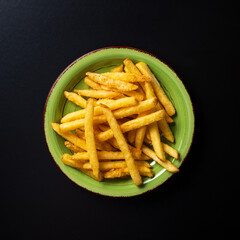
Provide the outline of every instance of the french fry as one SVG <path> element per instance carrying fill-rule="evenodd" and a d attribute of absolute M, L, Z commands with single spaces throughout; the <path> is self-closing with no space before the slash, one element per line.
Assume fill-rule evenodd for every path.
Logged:
<path fill-rule="evenodd" d="M 106 86 L 110 87 L 124 91 L 130 91 L 135 90 L 139 87 L 137 85 L 130 83 L 119 80 L 115 80 L 107 76 L 105 76 L 101 74 L 87 72 L 86 75 L 90 77 L 90 78 L 96 82 Z"/>
<path fill-rule="evenodd" d="M 84 152 L 84 150 L 79 147 L 76 146 L 72 143 L 68 141 L 65 141 L 64 143 L 67 148 L 72 151 L 76 153 L 79 152 Z"/>
<path fill-rule="evenodd" d="M 171 116 L 175 114 L 175 109 L 173 105 L 165 93 L 161 86 L 159 82 L 149 68 L 146 63 L 142 62 L 140 62 L 136 64 L 137 67 L 143 75 L 148 77 L 151 78 L 152 82 L 151 81 L 154 90 L 160 102 L 161 102 L 165 109 L 168 114 L 169 115 Z"/>
<path fill-rule="evenodd" d="M 162 142 L 164 152 L 165 152 L 172 157 L 176 159 L 178 159 L 179 156 L 178 151 L 173 148 L 167 144 L 163 143 Z"/>
<path fill-rule="evenodd" d="M 148 156 L 158 163 L 163 167 L 170 172 L 175 173 L 179 171 L 179 169 L 173 164 L 168 160 L 164 161 L 163 161 L 157 157 L 156 153 L 146 146 L 144 144 L 142 147 L 142 151 Z"/>
<path fill-rule="evenodd" d="M 76 146 L 81 148 L 82 149 L 87 150 L 86 142 L 82 139 L 81 139 L 71 132 L 70 131 L 66 132 L 62 132 L 60 128 L 60 125 L 56 123 L 50 123 L 55 132 L 56 132 L 65 139 L 72 143 Z"/>
<path fill-rule="evenodd" d="M 137 186 L 142 184 L 142 180 L 138 170 L 135 164 L 135 163 L 134 159 L 130 151 L 127 143 L 119 125 L 118 125 L 117 121 L 114 116 L 110 109 L 106 106 L 102 104 L 101 104 L 104 114 L 105 115 L 113 133 L 120 148 L 125 158 L 126 163 L 129 170 L 129 172 L 133 180 L 133 181 Z"/>
<path fill-rule="evenodd" d="M 86 100 L 77 94 L 76 93 L 64 91 L 64 94 L 66 98 L 75 104 L 81 107 L 82 108 L 86 108 Z"/>
<path fill-rule="evenodd" d="M 84 79 L 84 83 L 93 89 L 98 90 L 102 90 L 104 89 L 100 86 L 101 85 L 92 80 L 88 77 L 85 77 Z"/>
<path fill-rule="evenodd" d="M 120 125 L 121 130 L 123 133 L 126 132 L 148 125 L 152 123 L 160 120 L 164 118 L 164 111 L 162 110 L 150 114 L 136 119 L 134 119 Z M 112 129 L 97 134 L 97 139 L 101 141 L 105 141 L 113 137 L 114 135 Z"/>
<path fill-rule="evenodd" d="M 124 168 L 127 167 L 126 162 L 124 161 L 103 161 L 105 162 L 100 162 L 99 166 L 101 171 L 108 171 L 112 169 L 120 168 Z M 144 161 L 139 161 L 135 163 L 138 169 L 144 169 L 144 170 L 146 169 L 141 167 L 144 167 L 151 168 L 151 166 L 148 162 Z M 86 163 L 84 163 L 83 166 L 84 169 L 91 170 L 92 168 L 91 164 L 88 162 Z"/>
<path fill-rule="evenodd" d="M 108 73 L 104 73 L 101 75 L 109 77 L 114 80 L 120 80 L 126 82 L 151 82 L 151 78 L 143 75 L 136 75 L 131 73 L 117 72 L 106 72 Z"/>
<path fill-rule="evenodd" d="M 151 137 L 151 141 L 155 152 L 158 157 L 163 161 L 167 160 L 166 159 L 165 154 L 163 150 L 163 145 L 162 147 L 161 139 L 159 131 L 158 124 L 157 122 L 154 122 L 148 126 L 148 129 Z M 145 90 L 147 99 L 155 97 L 155 93 L 154 92 L 151 84 L 147 82 L 145 82 Z M 166 120 L 165 119 L 165 118 L 162 119 L 158 121 Z M 162 111 L 164 111 L 163 109 Z"/>
<path fill-rule="evenodd" d="M 122 152 L 106 151 L 97 151 L 98 160 L 100 161 L 111 160 L 119 160 L 124 159 L 124 156 Z M 89 160 L 89 156 L 88 152 L 78 152 L 72 155 L 72 159 L 78 161 L 84 161 Z M 140 161 L 149 160 L 149 158 L 144 155 L 140 155 L 140 158 L 136 158 L 136 156 L 138 153 L 136 155 L 136 151 L 132 151 L 132 149 L 130 149 L 131 152 L 135 160 Z"/>
<path fill-rule="evenodd" d="M 172 117 L 167 117 L 167 113 L 166 116 L 165 114 L 166 118 L 159 121 L 158 123 L 159 127 L 165 138 L 171 142 L 174 142 L 174 137 L 169 125 L 168 124 L 167 118 L 171 118 Z M 157 110 L 164 109 L 160 107 L 159 102 L 156 106 L 156 107 Z"/>
<path fill-rule="evenodd" d="M 89 98 L 87 102 L 86 112 L 85 119 L 85 133 L 87 150 L 89 157 L 90 162 L 92 167 L 94 176 L 100 181 L 102 178 L 101 172 L 100 172 L 99 168 L 99 164 L 96 147 L 94 135 L 93 125 L 93 121 L 94 103 L 94 99 L 90 98 Z"/>
<path fill-rule="evenodd" d="M 165 113 L 165 118 L 168 123 L 172 123 L 175 121 L 168 115 L 169 114 L 165 111 L 166 115 Z M 164 109 L 165 110 L 161 104 L 158 100 L 158 102 L 156 106 L 156 110 L 160 110 Z"/>
<path fill-rule="evenodd" d="M 142 126 L 144 127 L 141 127 L 137 129 L 136 130 L 135 142 L 135 146 L 137 149 L 141 149 L 141 147 L 143 143 L 147 129 L 147 126 Z M 145 116 L 153 112 L 150 110 L 139 114 L 138 117 L 139 118 L 143 116 Z"/>
<path fill-rule="evenodd" d="M 103 103 L 108 106 L 111 110 L 115 110 L 119 108 L 128 107 L 136 105 L 137 103 L 136 99 L 133 97 L 128 97 L 124 98 L 116 100 L 102 99 L 97 101 L 97 105 L 99 105 L 99 103 Z M 61 123 L 71 122 L 72 121 L 86 117 L 85 116 L 86 111 L 85 109 L 81 109 L 81 110 L 76 111 L 65 115 L 61 120 Z M 102 109 L 100 106 L 95 106 L 94 109 L 94 116 L 100 115 L 103 114 Z"/>
<path fill-rule="evenodd" d="M 67 154 L 63 154 L 61 159 L 63 163 L 67 165 L 77 169 L 81 171 L 92 178 L 95 178 L 93 179 L 98 180 L 93 173 L 92 170 L 87 170 L 83 168 L 83 163 L 81 163 L 74 161 L 71 159 L 71 155 Z"/>
<path fill-rule="evenodd" d="M 126 167 L 127 168 L 113 169 L 109 170 L 109 171 L 104 173 L 103 177 L 106 178 L 120 178 L 125 177 L 130 175 L 128 168 Z M 143 169 L 145 170 L 139 170 L 139 172 L 141 176 L 145 176 L 150 177 L 150 178 L 154 176 L 153 172 L 148 168 Z"/>
<path fill-rule="evenodd" d="M 137 129 L 136 128 L 135 142 L 135 146 L 137 149 L 141 149 L 141 147 L 143 143 L 144 140 L 147 127 L 145 126 L 142 127 Z"/>
<path fill-rule="evenodd" d="M 157 156 L 163 161 L 167 160 L 166 159 L 163 148 L 160 138 L 160 136 L 158 128 L 158 124 L 155 122 L 153 123 L 148 126 L 150 135 L 151 136 L 151 140 L 152 142 L 153 148 Z"/>
<path fill-rule="evenodd" d="M 172 132 L 166 120 L 167 119 L 163 119 L 159 121 L 158 124 L 158 125 L 160 129 L 163 134 L 164 137 L 169 141 L 173 143 L 174 141 L 174 137 Z"/>
<path fill-rule="evenodd" d="M 111 72 L 123 72 L 123 66 L 121 63 L 121 65 L 114 68 L 109 71 Z"/>
<path fill-rule="evenodd" d="M 120 94 L 116 92 L 111 91 L 99 90 L 87 89 L 83 89 L 81 90 L 75 90 L 76 93 L 82 96 L 84 96 L 94 98 L 111 98 L 119 96 Z"/>
<path fill-rule="evenodd" d="M 123 62 L 125 66 L 125 67 L 127 70 L 127 72 L 137 75 L 142 75 L 141 73 L 132 61 L 128 58 L 123 61 Z"/>
<path fill-rule="evenodd" d="M 118 109 L 113 112 L 114 116 L 118 119 L 125 118 L 123 117 L 128 117 L 134 114 L 138 114 L 142 112 L 146 111 L 153 108 L 156 104 L 156 98 L 152 98 L 141 102 L 137 105 L 135 106 Z M 85 122 L 84 119 L 80 119 L 69 122 L 66 122 L 61 124 L 60 127 L 62 131 L 69 131 L 74 130 L 83 126 Z M 93 120 L 94 124 L 98 124 L 103 123 L 107 121 L 106 117 L 104 115 L 100 115 L 98 116 L 94 116 Z M 160 110 L 163 112 L 164 112 L 164 110 Z"/>

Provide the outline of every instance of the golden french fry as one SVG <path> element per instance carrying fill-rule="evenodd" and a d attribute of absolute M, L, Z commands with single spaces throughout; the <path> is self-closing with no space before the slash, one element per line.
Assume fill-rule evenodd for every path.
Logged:
<path fill-rule="evenodd" d="M 67 148 L 72 151 L 76 153 L 79 152 L 84 152 L 84 150 L 79 147 L 76 146 L 72 143 L 68 141 L 65 141 L 64 143 Z"/>
<path fill-rule="evenodd" d="M 96 82 L 106 86 L 112 87 L 116 89 L 118 89 L 124 91 L 130 91 L 135 90 L 139 87 L 137 85 L 130 83 L 119 80 L 116 80 L 104 75 L 100 74 L 87 72 L 86 75 L 90 77 L 90 78 Z"/>
<path fill-rule="evenodd" d="M 140 102 L 138 105 L 130 107 L 121 108 L 114 111 L 113 113 L 115 117 L 115 118 L 119 119 L 121 118 L 128 117 L 134 114 L 138 114 L 142 112 L 146 111 L 153 108 L 156 104 L 156 98 L 153 98 Z M 60 127 L 62 131 L 69 131 L 74 130 L 83 126 L 85 122 L 84 119 L 80 119 L 69 122 L 66 122 L 61 124 Z M 100 115 L 98 116 L 94 116 L 93 120 L 94 124 L 98 124 L 103 123 L 107 121 L 106 117 L 104 115 Z M 164 110 L 160 110 L 163 111 L 164 113 Z M 120 101 L 120 100 L 121 99 L 117 100 Z"/>
<path fill-rule="evenodd" d="M 67 165 L 75 168 L 81 171 L 87 175 L 95 179 L 96 180 L 98 180 L 93 173 L 92 170 L 87 170 L 83 168 L 83 163 L 81 163 L 74 161 L 71 159 L 71 155 L 67 154 L 63 154 L 61 159 L 63 163 Z"/>
<path fill-rule="evenodd" d="M 105 115 L 113 133 L 120 148 L 125 158 L 126 163 L 129 170 L 129 172 L 133 180 L 136 185 L 140 185 L 142 184 L 142 180 L 138 170 L 135 164 L 134 158 L 133 157 L 130 151 L 127 143 L 119 125 L 118 124 L 116 119 L 110 109 L 106 106 L 102 104 L 101 104 L 104 114 Z"/>
<path fill-rule="evenodd" d="M 164 161 L 163 161 L 157 157 L 156 153 L 146 146 L 144 144 L 142 147 L 142 151 L 148 156 L 158 163 L 163 167 L 170 172 L 175 173 L 179 171 L 179 169 L 173 164 L 168 160 Z"/>
<path fill-rule="evenodd" d="M 124 159 L 124 156 L 122 152 L 106 151 L 97 151 L 98 160 L 100 161 L 109 160 L 119 160 Z M 84 161 L 89 160 L 89 156 L 88 152 L 78 152 L 73 155 L 72 154 L 72 159 L 78 161 Z M 130 150 L 134 158 L 138 161 L 150 160 L 149 159 L 149 158 L 144 155 L 140 155 L 140 158 L 136 158 L 136 151 L 132 151 L 130 148 Z"/>
<path fill-rule="evenodd" d="M 54 130 L 55 131 L 61 136 L 65 139 L 72 143 L 76 146 L 81 148 L 82 149 L 87 150 L 86 142 L 82 139 L 76 136 L 76 135 L 69 131 L 67 132 L 62 132 L 60 128 L 60 125 L 56 123 L 50 123 L 52 127 Z"/>
<path fill-rule="evenodd" d="M 151 78 L 143 75 L 136 75 L 131 73 L 117 72 L 106 72 L 108 73 L 104 73 L 101 75 L 109 77 L 114 80 L 120 80 L 126 82 L 151 82 Z"/>
<path fill-rule="evenodd" d="M 160 120 L 164 118 L 164 111 L 162 110 L 150 114 L 136 119 L 134 119 L 120 125 L 121 130 L 123 133 L 148 125 L 152 123 Z M 97 134 L 97 139 L 101 141 L 105 141 L 113 137 L 114 135 L 112 129 Z"/>
<path fill-rule="evenodd" d="M 135 146 L 137 149 L 141 149 L 141 147 L 143 143 L 145 136 L 145 135 L 147 131 L 147 126 L 142 126 L 144 127 L 141 127 L 137 129 L 136 130 L 135 142 Z M 145 116 L 153 112 L 151 111 L 153 110 L 149 110 L 145 112 L 139 114 L 138 117 L 139 118 L 143 116 Z"/>
<path fill-rule="evenodd" d="M 85 119 L 85 133 L 87 150 L 89 157 L 90 162 L 92 167 L 94 176 L 99 180 L 103 179 L 101 173 L 99 169 L 99 164 L 96 147 L 94 135 L 93 123 L 94 103 L 94 99 L 90 98 L 89 98 L 87 102 L 86 112 Z"/>
<path fill-rule="evenodd" d="M 168 115 L 169 114 L 165 111 L 166 115 L 165 113 L 165 118 L 168 123 L 172 123 L 175 121 Z M 158 100 L 158 102 L 156 106 L 156 110 L 160 110 L 164 109 L 165 110 L 161 104 Z"/>
<path fill-rule="evenodd" d="M 116 92 L 110 91 L 101 90 L 87 89 L 83 89 L 81 90 L 74 90 L 76 93 L 82 96 L 84 96 L 94 98 L 111 98 L 119 96 L 120 94 Z"/>
<path fill-rule="evenodd" d="M 179 155 L 178 156 L 178 151 L 173 148 L 167 144 L 163 143 L 162 142 L 164 152 L 165 152 L 172 157 L 176 159 L 178 159 Z"/>
<path fill-rule="evenodd" d="M 77 94 L 76 93 L 64 91 L 64 94 L 66 98 L 75 104 L 81 107 L 82 108 L 86 108 L 86 100 Z"/>
<path fill-rule="evenodd" d="M 109 72 L 123 72 L 123 65 L 119 65 L 121 66 L 118 66 L 110 70 L 112 71 Z"/>
<path fill-rule="evenodd" d="M 85 84 L 92 88 L 93 89 L 97 90 L 101 90 L 104 89 L 100 86 L 101 85 L 92 80 L 88 77 L 85 77 L 84 80 Z"/>
<path fill-rule="evenodd" d="M 109 171 L 104 173 L 103 177 L 106 178 L 120 178 L 125 177 L 130 175 L 128 168 L 126 167 L 127 168 L 113 169 L 109 170 Z M 147 169 L 139 170 L 139 172 L 141 176 L 145 176 L 150 177 L 150 178 L 154 176 L 153 172 L 149 169 L 145 168 Z"/>
<path fill-rule="evenodd" d="M 147 127 L 145 126 L 142 127 L 137 129 L 136 128 L 135 142 L 135 146 L 137 149 L 141 149 L 141 147 L 143 143 L 144 140 Z"/>
<path fill-rule="evenodd" d="M 174 137 L 172 132 L 166 120 L 167 119 L 163 119 L 159 121 L 158 124 L 159 127 L 161 131 L 162 132 L 164 137 L 168 140 L 173 143 L 174 141 Z"/>
<path fill-rule="evenodd" d="M 142 75 L 141 73 L 132 61 L 128 58 L 123 61 L 123 62 L 125 66 L 125 67 L 127 70 L 127 72 L 137 75 Z"/>
<path fill-rule="evenodd" d="M 99 166 L 101 171 L 108 171 L 112 169 L 120 168 L 124 168 L 128 166 L 127 165 L 125 161 L 103 161 L 105 162 L 100 162 Z M 138 169 L 141 169 L 139 168 L 143 167 L 151 168 L 151 166 L 148 162 L 144 161 L 139 161 L 135 163 Z M 92 168 L 90 162 L 88 162 L 83 164 L 83 168 L 86 169 L 91 170 Z"/>
<path fill-rule="evenodd" d="M 158 157 L 163 161 L 167 160 L 166 159 L 164 151 L 163 152 L 163 147 L 161 141 L 161 137 L 159 132 L 158 123 L 156 122 L 154 122 L 148 126 L 148 129 L 151 137 L 151 141 L 155 152 Z M 155 93 L 154 92 L 151 84 L 147 82 L 145 84 L 145 90 L 147 99 L 154 97 L 155 97 Z M 164 118 L 158 121 L 164 120 L 166 119 Z M 162 111 L 164 111 L 163 109 Z"/>
<path fill-rule="evenodd" d="M 158 128 L 158 126 L 157 122 L 155 122 L 153 123 L 148 126 L 150 135 L 151 136 L 151 140 L 152 142 L 153 148 L 157 156 L 163 161 L 167 160 L 166 159 L 162 144 L 161 142 L 160 135 Z"/>
<path fill-rule="evenodd" d="M 151 81 L 154 90 L 160 102 L 161 102 L 165 109 L 168 114 L 169 115 L 171 116 L 175 114 L 175 109 L 173 105 L 165 93 L 161 86 L 159 82 L 149 68 L 146 63 L 142 62 L 140 62 L 136 64 L 137 67 L 143 75 L 148 77 L 151 78 L 152 82 Z"/>
<path fill-rule="evenodd" d="M 136 99 L 133 97 L 125 97 L 127 98 L 117 99 L 119 100 L 102 99 L 97 101 L 97 105 L 99 103 L 103 103 L 108 106 L 111 110 L 115 110 L 119 108 L 128 107 L 136 105 L 137 103 Z M 83 109 L 67 114 L 61 119 L 61 123 L 71 122 L 72 121 L 86 117 L 85 116 L 86 110 L 84 109 Z M 100 115 L 103 114 L 102 109 L 100 106 L 95 106 L 94 109 L 94 116 Z"/>

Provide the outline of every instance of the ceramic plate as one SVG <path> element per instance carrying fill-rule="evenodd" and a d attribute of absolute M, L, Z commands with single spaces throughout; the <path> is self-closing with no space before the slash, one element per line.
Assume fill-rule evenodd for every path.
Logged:
<path fill-rule="evenodd" d="M 67 177 L 80 186 L 95 193 L 110 196 L 120 196 L 124 197 L 142 194 L 159 186 L 167 180 L 172 174 L 153 161 L 151 163 L 155 176 L 152 178 L 143 177 L 143 182 L 142 186 L 138 187 L 134 185 L 132 179 L 106 179 L 101 182 L 96 181 L 83 173 L 62 163 L 61 158 L 63 153 L 73 154 L 64 146 L 64 139 L 54 132 L 49 123 L 54 122 L 59 123 L 61 118 L 68 113 L 80 109 L 65 98 L 63 93 L 65 90 L 70 91 L 77 89 L 89 88 L 85 85 L 83 80 L 86 72 L 90 71 L 99 73 L 108 71 L 112 68 L 121 64 L 125 58 L 129 58 L 135 63 L 142 61 L 148 64 L 150 68 L 162 85 L 166 93 L 173 103 L 176 109 L 176 115 L 173 117 L 174 123 L 170 125 L 175 137 L 175 144 L 168 143 L 179 151 L 180 157 L 178 160 L 168 157 L 171 162 L 179 168 L 183 162 L 190 148 L 192 142 L 194 129 L 194 117 L 192 104 L 188 93 L 182 82 L 177 75 L 169 66 L 153 55 L 138 49 L 122 47 L 110 47 L 93 51 L 81 57 L 72 63 L 62 72 L 53 85 L 47 98 L 44 111 L 44 130 L 46 141 L 49 151 L 57 165 Z"/>

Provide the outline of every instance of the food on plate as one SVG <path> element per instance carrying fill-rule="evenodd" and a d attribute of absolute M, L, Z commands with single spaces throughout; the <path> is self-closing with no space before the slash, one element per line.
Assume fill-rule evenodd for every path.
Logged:
<path fill-rule="evenodd" d="M 131 177 L 136 186 L 140 186 L 143 182 L 142 177 L 152 178 L 155 174 L 151 165 L 158 164 L 173 174 L 180 170 L 169 160 L 169 156 L 175 159 L 179 159 L 179 152 L 166 142 L 174 143 L 174 137 L 171 127 L 176 110 L 160 84 L 146 63 L 142 62 L 134 64 L 128 57 L 122 64 L 113 68 L 109 72 L 101 73 L 87 72 L 83 81 L 90 89 L 74 89 L 70 92 L 64 90 L 64 96 L 70 101 L 82 109 L 65 114 L 60 120 L 60 123 L 50 123 L 55 132 L 65 139 L 64 144 L 73 154 L 64 153 L 61 160 L 64 164 L 77 169 L 98 181 L 115 178 L 127 178 Z"/>

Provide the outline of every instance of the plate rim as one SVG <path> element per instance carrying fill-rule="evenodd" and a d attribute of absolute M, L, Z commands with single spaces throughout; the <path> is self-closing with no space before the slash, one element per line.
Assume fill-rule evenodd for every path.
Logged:
<path fill-rule="evenodd" d="M 193 121 L 193 131 L 192 133 L 190 145 L 185 157 L 182 161 L 181 166 L 183 163 L 188 157 L 190 151 L 193 143 L 195 132 L 195 113 L 193 103 L 190 95 L 189 92 L 184 84 L 182 80 L 172 67 L 170 66 L 164 61 L 157 56 L 144 50 L 133 47 L 125 46 L 107 46 L 109 47 L 104 47 L 93 50 L 82 55 L 78 58 L 69 64 L 60 74 L 54 82 L 49 91 L 44 105 L 43 112 L 42 127 L 43 125 L 44 138 L 48 151 L 55 164 L 65 176 L 69 179 L 79 187 L 95 194 L 108 197 L 117 198 L 123 198 L 134 197 L 149 193 L 150 192 L 159 187 L 168 180 L 176 174 L 172 174 L 164 180 L 161 184 L 154 187 L 143 192 L 130 195 L 111 195 L 98 192 L 95 191 L 87 188 L 80 185 L 76 182 L 72 180 L 69 176 L 67 176 L 56 162 L 49 148 L 47 141 L 45 129 L 45 118 L 48 101 L 55 86 L 65 72 L 77 62 L 81 59 L 87 56 L 96 52 L 108 49 L 122 49 L 120 48 L 133 50 L 147 54 L 151 56 L 161 62 L 165 64 L 174 73 L 181 82 L 188 95 L 192 109 Z"/>

